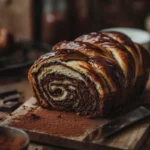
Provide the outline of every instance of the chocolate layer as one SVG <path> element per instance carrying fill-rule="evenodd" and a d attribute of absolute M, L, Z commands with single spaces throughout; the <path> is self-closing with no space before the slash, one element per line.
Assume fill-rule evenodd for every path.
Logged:
<path fill-rule="evenodd" d="M 36 97 L 40 104 L 42 106 L 58 110 L 73 111 L 79 114 L 84 115 L 91 117 L 101 116 L 101 117 L 105 116 L 113 110 L 113 108 L 117 108 L 121 105 L 126 104 L 130 96 L 137 93 L 141 93 L 145 86 L 148 79 L 150 59 L 150 57 L 146 50 L 137 44 L 132 42 L 130 38 L 125 35 L 121 33 L 115 32 L 94 32 L 89 34 L 78 37 L 75 41 L 63 41 L 55 45 L 53 48 L 54 51 L 48 53 L 40 57 L 34 64 L 29 71 L 28 77 L 31 84 Z"/>
<path fill-rule="evenodd" d="M 80 58 L 80 53 L 73 51 L 72 53 L 70 49 L 66 56 L 66 52 L 60 53 L 61 52 L 50 54 L 46 54 L 46 56 L 42 56 L 39 60 L 35 62 L 34 66 L 32 68 L 32 74 L 29 74 L 29 78 L 35 79 L 32 83 L 38 97 L 38 99 L 42 99 L 39 101 L 44 101 L 48 104 L 46 105 L 59 110 L 64 110 L 68 111 L 72 110 L 78 113 L 83 115 L 87 115 L 91 117 L 102 115 L 104 107 L 103 102 L 109 98 L 104 95 L 109 92 L 109 91 L 104 79 L 93 70 L 88 62 L 84 61 L 83 57 Z M 73 66 L 68 64 L 74 62 L 76 59 L 77 64 Z M 74 60 L 70 59 L 71 56 L 71 59 L 73 54 Z M 94 81 L 100 85 L 96 85 L 93 81 Z M 67 72 L 62 71 L 63 69 Z M 71 74 L 70 76 L 67 74 Z"/>

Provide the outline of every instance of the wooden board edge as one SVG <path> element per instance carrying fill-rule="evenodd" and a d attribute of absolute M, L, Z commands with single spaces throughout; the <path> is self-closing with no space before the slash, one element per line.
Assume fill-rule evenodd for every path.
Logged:
<path fill-rule="evenodd" d="M 103 145 L 97 144 L 90 142 L 91 143 L 87 142 L 86 142 L 70 139 L 69 139 L 65 137 L 60 137 L 52 135 L 48 135 L 47 133 L 47 135 L 40 133 L 40 137 L 37 137 L 36 133 L 34 134 L 33 130 L 32 132 L 24 130 L 29 134 L 29 135 L 31 138 L 33 142 L 37 142 L 37 141 L 43 144 L 50 144 L 56 146 L 58 146 L 58 140 L 59 142 L 59 146 L 65 148 L 70 148 L 82 150 L 85 149 L 90 150 L 92 149 L 97 150 L 101 149 L 102 150 L 121 150 L 121 149 L 109 147 L 107 145 Z M 63 146 L 66 145 L 68 146 Z"/>
<path fill-rule="evenodd" d="M 18 108 L 12 113 L 8 115 L 6 119 L 4 121 L 0 122 L 0 125 L 8 125 L 8 124 L 12 119 L 16 118 L 17 113 L 18 114 L 21 115 L 25 114 L 30 110 L 25 109 L 25 107 L 29 107 L 33 108 L 37 107 L 35 106 L 36 102 L 36 99 L 33 97 L 32 97 L 28 100 Z"/>
<path fill-rule="evenodd" d="M 135 145 L 134 150 L 136 150 L 140 149 L 142 145 L 146 139 L 148 137 L 150 128 L 150 123 L 145 131 L 145 135 L 144 133 L 143 136 L 141 138 L 140 142 Z M 132 150 L 131 148 L 130 150 Z"/>
<path fill-rule="evenodd" d="M 102 144 L 101 145 L 93 144 L 92 142 L 90 143 L 86 143 L 87 146 L 86 147 L 84 142 L 84 144 L 81 143 L 83 143 L 82 141 L 78 141 L 74 142 L 76 140 L 73 140 L 66 138 L 59 137 L 61 142 L 61 140 L 63 141 L 67 139 L 69 142 L 70 140 L 70 147 L 71 149 L 73 144 L 75 148 L 81 149 L 80 146 L 83 148 L 89 149 L 94 147 L 94 149 L 99 149 L 99 148 L 107 150 L 108 148 L 108 150 L 112 149 L 117 150 L 135 150 L 139 149 L 144 141 L 148 134 L 148 132 L 150 128 L 150 123 L 145 123 L 145 129 L 142 134 L 140 138 L 139 140 L 138 138 L 139 143 L 137 142 L 133 147 L 129 148 L 123 148 L 125 149 L 118 147 L 112 147 L 112 145 L 111 144 L 106 145 Z M 32 97 L 22 105 L 15 111 L 13 112 L 11 116 L 7 116 L 9 117 L 1 123 L 0 124 L 1 125 L 8 125 L 11 120 L 16 117 L 17 114 L 22 115 L 27 113 L 29 111 L 23 108 L 26 107 L 33 107 L 31 108 L 38 107 L 34 104 L 36 103 L 36 99 L 33 97 Z M 49 143 L 44 142 L 46 141 L 40 141 L 46 144 L 52 144 L 57 146 L 59 145 L 55 142 Z M 33 132 L 28 131 L 24 130 L 32 137 Z M 54 139 L 54 134 L 53 136 L 49 135 L 48 135 L 52 141 L 53 137 Z M 61 146 L 61 143 L 58 144 Z M 33 139 L 34 142 L 34 138 L 30 138 Z M 62 146 L 64 147 L 64 143 Z M 41 134 L 42 136 L 42 133 Z"/>

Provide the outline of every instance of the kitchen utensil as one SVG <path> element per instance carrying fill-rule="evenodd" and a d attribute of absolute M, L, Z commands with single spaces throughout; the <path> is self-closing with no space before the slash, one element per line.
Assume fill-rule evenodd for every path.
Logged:
<path fill-rule="evenodd" d="M 150 116 L 150 109 L 147 108 L 143 106 L 139 107 L 132 111 L 114 120 L 109 122 L 99 129 L 97 129 L 91 133 L 85 138 L 85 141 L 91 140 L 94 141 L 99 142 L 97 141 L 101 142 L 105 140 L 107 138 L 118 132 L 127 127 L 149 116 Z"/>
<path fill-rule="evenodd" d="M 14 144 L 15 147 L 11 147 L 9 148 L 11 149 L 15 149 L 16 146 L 16 148 L 19 146 L 20 147 L 19 150 L 26 150 L 28 146 L 30 140 L 29 139 L 29 135 L 28 137 L 27 133 L 20 129 L 12 127 L 6 126 L 0 126 L 0 149 L 4 147 L 4 142 L 12 140 L 18 140 L 17 142 L 19 143 L 15 144 L 17 143 Z M 16 145 L 18 144 L 20 144 L 20 145 Z"/>

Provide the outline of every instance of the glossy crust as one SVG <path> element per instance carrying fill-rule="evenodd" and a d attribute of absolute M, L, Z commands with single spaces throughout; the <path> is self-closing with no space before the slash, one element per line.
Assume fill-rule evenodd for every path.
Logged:
<path fill-rule="evenodd" d="M 78 51 L 90 57 L 95 56 L 102 56 L 100 55 L 106 56 L 110 56 L 109 53 L 102 49 L 92 44 L 86 42 L 78 41 L 63 41 L 61 42 L 60 42 L 53 47 L 53 50 L 59 50 L 66 49 L 70 49 Z"/>
<path fill-rule="evenodd" d="M 85 35 L 79 37 L 73 41 L 64 41 L 60 42 L 53 47 L 53 51 L 46 54 L 40 57 L 29 70 L 28 77 L 31 84 L 36 97 L 41 106 L 48 107 L 52 109 L 70 111 L 74 111 L 79 114 L 84 115 L 91 117 L 101 116 L 101 117 L 105 116 L 112 111 L 114 107 L 118 107 L 128 102 L 129 97 L 134 94 L 140 94 L 145 87 L 146 83 L 148 79 L 149 71 L 149 63 L 150 57 L 148 52 L 141 46 L 137 44 L 132 42 L 130 38 L 123 34 L 118 32 L 94 32 L 89 34 Z"/>
<path fill-rule="evenodd" d="M 125 87 L 129 86 L 133 86 L 133 83 L 134 85 L 136 79 L 135 72 L 135 63 L 131 55 L 128 51 L 123 45 L 116 41 L 111 38 L 112 37 L 107 36 L 100 32 L 94 32 L 87 35 L 84 35 L 77 38 L 76 41 L 81 41 L 88 42 L 97 46 L 110 53 L 112 58 L 116 60 L 120 66 L 123 71 L 126 78 Z M 132 69 L 132 73 L 131 71 Z"/>

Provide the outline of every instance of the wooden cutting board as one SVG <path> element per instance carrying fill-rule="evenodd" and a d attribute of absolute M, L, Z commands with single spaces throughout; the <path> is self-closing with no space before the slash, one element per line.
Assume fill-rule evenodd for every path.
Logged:
<path fill-rule="evenodd" d="M 150 122 L 149 118 L 132 126 L 124 130 L 118 134 L 113 136 L 104 142 L 100 143 L 88 142 L 84 142 L 84 138 L 93 131 L 99 127 L 110 121 L 106 119 L 89 119 L 84 116 L 79 116 L 75 114 L 70 112 L 66 112 L 50 111 L 42 108 L 36 105 L 36 99 L 32 97 L 30 99 L 14 112 L 3 122 L 1 124 L 13 126 L 20 128 L 24 130 L 29 134 L 32 141 L 40 142 L 47 144 L 51 144 L 64 147 L 76 149 L 113 149 L 130 150 L 134 149 L 137 150 L 141 145 L 147 136 L 149 131 Z M 149 86 L 148 84 L 148 89 L 145 96 L 149 99 L 147 95 L 150 95 Z"/>
<path fill-rule="evenodd" d="M 87 143 L 83 142 L 84 138 L 91 132 L 100 126 L 101 126 L 107 122 L 108 122 L 108 120 L 100 119 L 87 119 L 86 117 L 82 116 L 78 116 L 73 113 L 67 112 L 68 113 L 62 112 L 52 111 L 47 113 L 47 110 L 43 110 L 42 108 L 35 106 L 36 100 L 35 98 L 31 98 L 23 105 L 19 108 L 6 119 L 2 124 L 18 127 L 23 129 L 23 130 L 27 131 L 30 136 L 31 140 L 48 144 L 53 144 L 59 146 L 71 148 L 84 149 L 97 149 L 101 148 L 107 149 L 105 148 L 116 149 L 125 149 L 127 150 L 136 149 L 140 147 L 148 133 L 149 129 L 150 121 L 148 120 L 143 121 L 132 126 L 119 133 L 119 134 L 112 137 L 108 140 L 104 142 L 99 144 L 95 144 L 91 142 Z M 48 123 L 48 120 L 54 120 L 50 122 L 52 123 Z M 42 121 L 38 121 L 43 117 L 44 118 Z M 40 127 L 36 127 L 37 124 L 40 124 Z M 71 121 L 67 119 L 72 117 Z M 47 131 L 47 128 L 50 128 L 50 131 Z M 49 127 L 51 126 L 55 126 L 53 128 Z M 75 119 L 74 123 L 71 122 Z M 42 116 L 40 113 L 43 112 Z M 31 121 L 30 117 L 32 117 Z M 13 125 L 12 124 L 13 121 Z"/>

